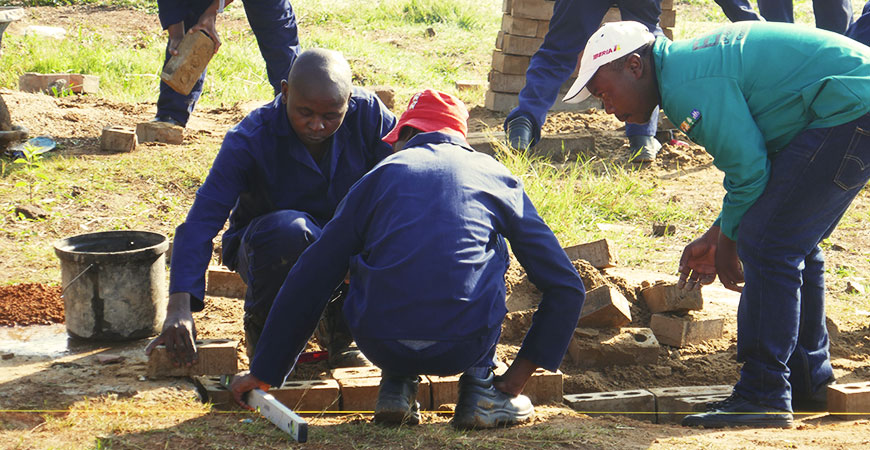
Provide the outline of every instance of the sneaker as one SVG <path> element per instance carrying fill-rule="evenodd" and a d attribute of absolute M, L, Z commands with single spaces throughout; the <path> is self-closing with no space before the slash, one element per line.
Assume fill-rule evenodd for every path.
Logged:
<path fill-rule="evenodd" d="M 151 121 L 154 122 L 160 122 L 169 124 L 174 126 L 178 126 L 184 128 L 185 126 L 181 124 L 181 123 L 170 116 L 166 115 L 155 116 Z"/>
<path fill-rule="evenodd" d="M 402 424 L 416 425 L 420 423 L 419 404 L 416 400 L 420 378 L 416 376 L 411 377 L 391 375 L 384 373 L 381 379 L 374 415 L 375 423 L 403 425 Z"/>
<path fill-rule="evenodd" d="M 642 163 L 654 161 L 658 152 L 661 148 L 661 143 L 652 136 L 637 135 L 629 137 L 630 154 L 633 155 L 629 162 L 638 163 Z"/>
<path fill-rule="evenodd" d="M 706 428 L 721 428 L 743 426 L 757 428 L 791 428 L 793 423 L 793 416 L 791 412 L 761 405 L 752 402 L 733 391 L 731 395 L 727 400 L 708 403 L 708 409 L 705 413 L 690 415 L 683 418 L 681 424 L 685 426 L 698 426 Z M 712 404 L 714 409 L 709 409 Z"/>
<path fill-rule="evenodd" d="M 527 421 L 534 415 L 534 408 L 528 397 L 521 395 L 515 397 L 497 390 L 493 385 L 494 377 L 491 371 L 486 380 L 463 374 L 459 379 L 459 393 L 454 416 L 451 423 L 454 428 L 461 429 L 479 429 L 513 425 Z"/>
<path fill-rule="evenodd" d="M 826 412 L 828 408 L 827 401 L 827 394 L 828 386 L 836 383 L 835 378 L 832 376 L 817 390 L 812 394 L 808 396 L 804 396 L 798 395 L 793 392 L 792 405 L 794 412 Z"/>
<path fill-rule="evenodd" d="M 505 131 L 506 135 L 507 143 L 511 148 L 519 150 L 525 150 L 531 147 L 532 137 L 532 125 L 530 120 L 526 117 L 522 116 L 518 116 L 507 123 Z"/>

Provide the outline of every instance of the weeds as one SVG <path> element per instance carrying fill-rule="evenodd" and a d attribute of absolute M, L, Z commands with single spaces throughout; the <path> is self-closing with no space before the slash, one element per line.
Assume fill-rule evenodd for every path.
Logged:
<path fill-rule="evenodd" d="M 22 165 L 21 173 L 24 179 L 15 183 L 16 188 L 28 186 L 28 196 L 30 203 L 33 203 L 34 193 L 39 189 L 39 180 L 49 181 L 49 179 L 45 172 L 42 155 L 37 153 L 40 148 L 29 144 L 25 144 L 22 150 L 23 156 L 16 159 L 12 163 Z"/>

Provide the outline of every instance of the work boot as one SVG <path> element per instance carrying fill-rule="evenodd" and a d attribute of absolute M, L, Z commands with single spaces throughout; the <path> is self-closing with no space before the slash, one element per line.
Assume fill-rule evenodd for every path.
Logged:
<path fill-rule="evenodd" d="M 709 408 L 710 404 L 715 408 L 704 413 L 691 415 L 684 417 L 681 422 L 683 426 L 700 426 L 706 428 L 722 428 L 743 426 L 757 428 L 790 428 L 793 423 L 793 416 L 791 412 L 761 405 L 744 398 L 734 391 L 729 398 L 720 402 L 707 403 Z"/>
<path fill-rule="evenodd" d="M 514 397 L 498 390 L 493 386 L 494 376 L 491 371 L 486 379 L 476 378 L 464 373 L 459 379 L 459 393 L 454 416 L 451 423 L 454 428 L 461 429 L 479 429 L 513 425 L 529 420 L 534 415 L 534 408 L 528 397 L 521 395 Z"/>
<path fill-rule="evenodd" d="M 511 148 L 519 150 L 525 150 L 530 148 L 533 136 L 532 129 L 532 124 L 530 120 L 523 116 L 518 116 L 508 122 L 505 130 L 507 142 Z"/>
<path fill-rule="evenodd" d="M 333 298 L 327 305 L 315 331 L 315 335 L 321 347 L 329 352 L 328 365 L 331 368 L 363 367 L 372 365 L 357 347 L 344 318 L 342 308 L 347 292 L 345 284 L 336 290 Z"/>
<path fill-rule="evenodd" d="M 658 152 L 661 148 L 661 144 L 652 136 L 636 135 L 629 137 L 630 154 L 631 156 L 630 162 L 635 163 L 648 163 L 654 161 Z"/>
<path fill-rule="evenodd" d="M 828 386 L 836 383 L 835 378 L 832 376 L 817 390 L 812 394 L 808 396 L 798 394 L 793 392 L 792 405 L 792 409 L 796 412 L 827 412 L 827 394 Z"/>
<path fill-rule="evenodd" d="M 401 376 L 393 375 L 383 372 L 374 413 L 374 419 L 375 423 L 400 425 L 404 424 L 415 425 L 420 424 L 419 404 L 416 400 L 420 378 L 416 376 Z"/>

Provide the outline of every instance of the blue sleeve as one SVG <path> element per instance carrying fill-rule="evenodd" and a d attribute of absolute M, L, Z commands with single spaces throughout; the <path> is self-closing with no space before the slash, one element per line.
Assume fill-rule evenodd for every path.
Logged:
<path fill-rule="evenodd" d="M 723 77 L 698 79 L 681 84 L 678 92 L 669 92 L 663 95 L 664 102 L 669 105 L 666 109 L 668 116 L 677 123 L 690 115 L 693 109 L 697 109 L 701 116 L 686 134 L 695 142 L 703 146 L 714 159 L 714 164 L 725 173 L 723 184 L 726 191 L 720 216 L 714 224 L 720 226 L 723 233 L 732 240 L 737 240 L 740 221 L 745 213 L 763 193 L 769 179 L 770 163 L 764 138 L 751 113 L 740 88 L 733 79 Z M 697 93 L 710 93 L 700 99 Z"/>
<path fill-rule="evenodd" d="M 518 355 L 548 370 L 555 371 L 560 365 L 575 330 L 585 298 L 585 290 L 581 278 L 550 229 L 539 215 L 527 195 L 522 192 L 522 198 L 509 221 L 506 236 L 510 242 L 512 251 L 527 273 L 529 279 L 543 294 L 542 300 L 533 316 L 532 323 L 524 339 Z"/>
<path fill-rule="evenodd" d="M 204 308 L 205 274 L 211 259 L 213 247 L 212 241 L 222 229 L 239 197 L 249 184 L 247 174 L 252 172 L 253 160 L 247 150 L 252 143 L 230 130 L 220 150 L 204 183 L 198 190 L 193 204 L 184 222 L 176 228 L 171 261 L 169 293 L 186 292 L 191 293 L 191 311 L 200 311 Z"/>
<path fill-rule="evenodd" d="M 166 30 L 169 26 L 183 21 L 188 14 L 192 6 L 187 1 L 169 0 L 158 0 L 158 14 L 162 29 Z"/>
<path fill-rule="evenodd" d="M 314 331 L 326 305 L 335 289 L 344 278 L 348 270 L 350 256 L 361 252 L 362 236 L 358 224 L 363 222 L 367 206 L 362 203 L 367 196 L 364 192 L 366 183 L 364 177 L 352 188 L 338 206 L 334 217 L 324 226 L 322 235 L 303 252 L 288 274 L 271 307 L 251 365 L 251 372 L 256 378 L 273 386 L 281 386 L 295 365 L 296 360 Z"/>

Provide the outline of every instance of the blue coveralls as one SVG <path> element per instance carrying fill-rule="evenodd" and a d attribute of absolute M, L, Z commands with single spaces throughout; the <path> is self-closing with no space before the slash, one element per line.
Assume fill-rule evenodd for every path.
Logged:
<path fill-rule="evenodd" d="M 817 28 L 844 34 L 852 22 L 852 9 L 850 0 L 813 0 L 813 11 Z M 758 0 L 758 7 L 761 14 L 767 21 L 793 23 L 794 19 L 793 8 L 793 0 Z"/>
<path fill-rule="evenodd" d="M 735 22 L 753 20 L 760 20 L 759 16 L 752 8 L 752 7 L 747 0 L 715 0 L 726 16 L 731 22 Z"/>
<path fill-rule="evenodd" d="M 833 377 L 825 318 L 824 258 L 819 244 L 832 233 L 845 211 L 870 178 L 870 48 L 833 32 L 788 24 L 740 22 L 691 40 L 672 42 L 660 38 L 654 43 L 653 56 L 664 111 L 692 140 L 704 146 L 725 175 L 723 184 L 727 192 L 716 226 L 736 244 L 746 280 L 737 313 L 737 359 L 744 364 L 734 391 L 756 404 L 791 412 L 793 398 L 809 399 Z M 865 15 L 850 37 L 866 39 L 870 28 Z"/>
<path fill-rule="evenodd" d="M 447 375 L 479 368 L 490 370 L 506 309 L 504 275 L 510 261 L 504 237 L 510 241 L 512 250 L 543 296 L 518 355 L 550 371 L 558 368 L 572 336 L 585 296 L 582 281 L 557 240 L 524 193 L 521 181 L 491 157 L 473 151 L 462 136 L 431 131 L 413 136 L 403 149 L 379 164 L 352 188 L 319 238 L 300 257 L 274 302 L 250 369 L 255 377 L 276 387 L 282 384 L 315 327 L 332 290 L 350 268 L 350 289 L 344 304 L 344 315 L 360 350 L 386 373 L 403 376 L 424 374 Z M 431 345 L 421 348 L 408 342 L 430 341 Z"/>
<path fill-rule="evenodd" d="M 657 36 L 663 36 L 662 31 L 658 24 L 661 12 L 659 0 L 556 0 L 553 15 L 549 23 L 549 29 L 540 48 L 532 57 L 526 73 L 526 83 L 519 95 L 519 105 L 510 112 L 505 121 L 505 125 L 517 116 L 525 116 L 531 121 L 533 134 L 532 146 L 540 140 L 541 128 L 545 122 L 548 111 L 555 102 L 561 86 L 569 79 L 577 64 L 578 58 L 589 38 L 598 28 L 607 11 L 613 3 L 617 3 L 624 20 L 637 21 L 645 25 Z M 626 136 L 655 136 L 658 119 L 658 107 L 647 124 L 626 124 Z"/>
<path fill-rule="evenodd" d="M 332 216 L 338 204 L 355 182 L 378 162 L 392 153 L 391 147 L 380 139 L 395 126 L 396 119 L 373 94 L 355 87 L 344 121 L 332 137 L 331 147 L 320 163 L 315 161 L 290 126 L 280 94 L 270 103 L 255 110 L 229 131 L 205 181 L 199 189 L 185 222 L 177 227 L 171 261 L 169 293 L 186 292 L 191 294 L 191 311 L 201 311 L 204 306 L 205 273 L 212 255 L 212 240 L 221 230 L 229 216 L 230 226 L 223 236 L 223 261 L 229 268 L 238 272 L 248 285 L 245 300 L 245 314 L 263 321 L 287 273 L 303 250 L 320 235 L 321 229 Z"/>
<path fill-rule="evenodd" d="M 268 79 L 276 95 L 281 91 L 280 84 L 286 77 L 299 52 L 296 19 L 289 0 L 242 0 L 248 21 L 257 40 L 260 51 L 266 63 Z M 186 124 L 201 94 L 207 70 L 204 70 L 191 92 L 186 96 L 176 92 L 161 80 L 156 117 L 168 116 L 182 124 Z M 171 25 L 184 21 L 185 32 L 195 25 L 201 15 L 214 0 L 158 0 L 159 18 L 164 31 Z M 167 44 L 164 66 L 170 58 Z"/>

